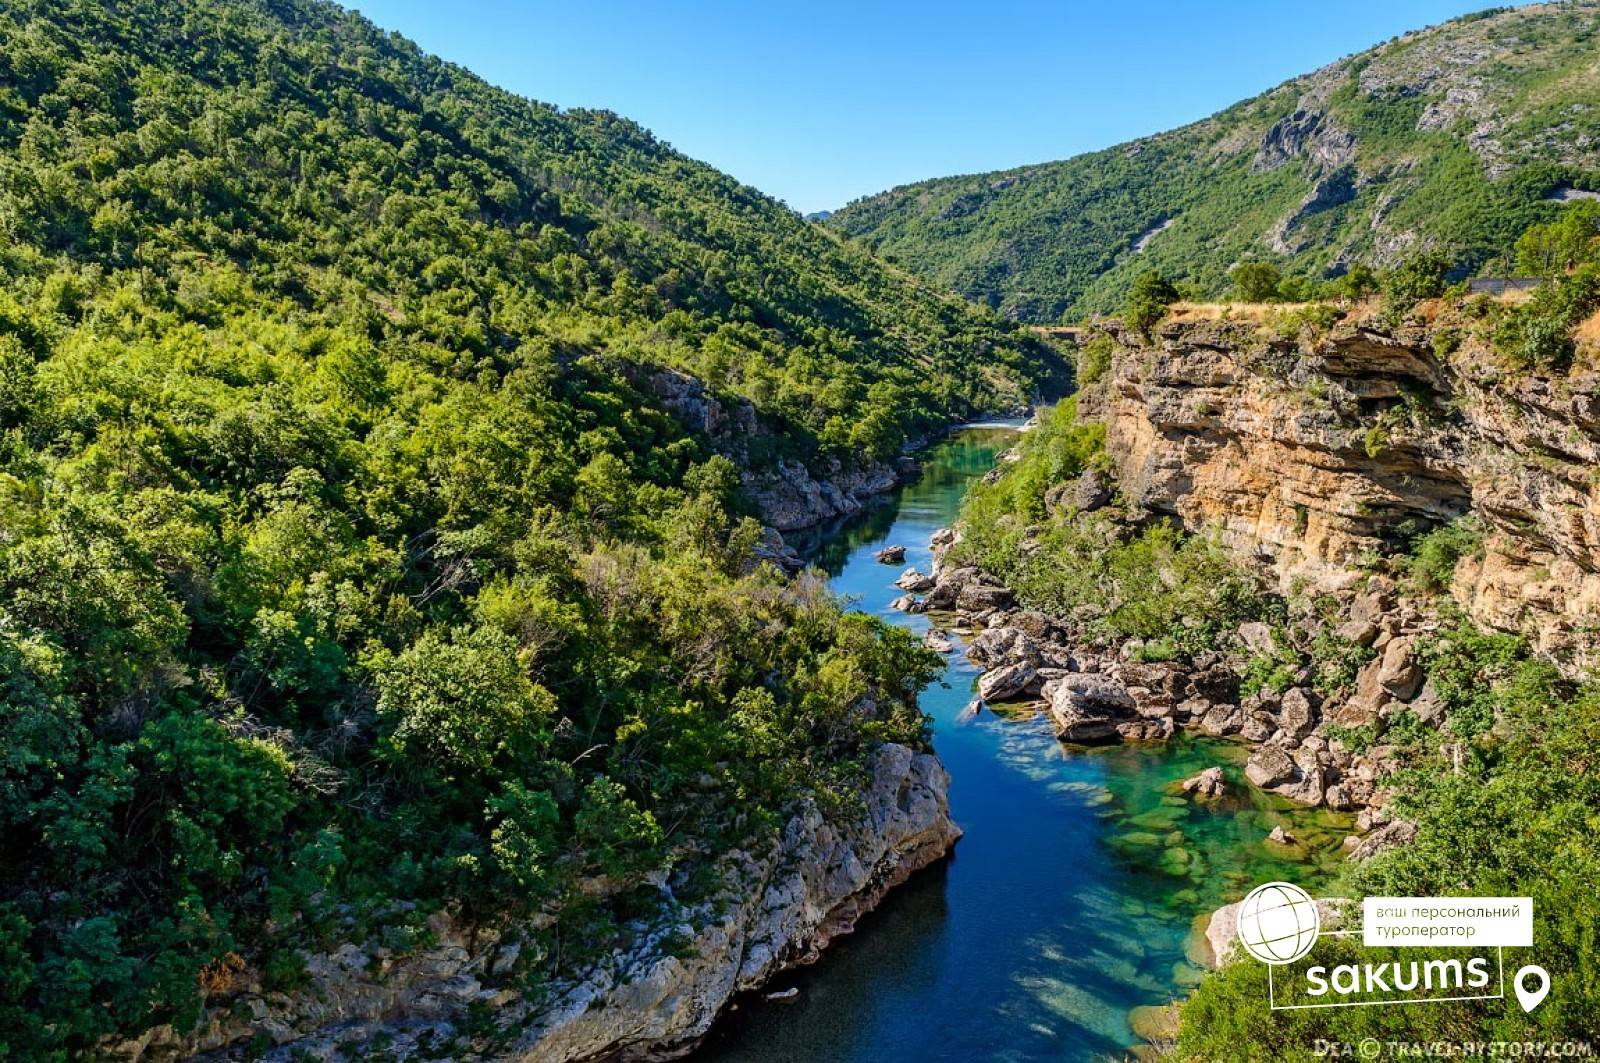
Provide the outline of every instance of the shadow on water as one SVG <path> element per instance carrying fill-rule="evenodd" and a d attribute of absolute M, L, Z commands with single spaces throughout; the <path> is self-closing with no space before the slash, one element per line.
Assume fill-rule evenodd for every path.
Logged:
<path fill-rule="evenodd" d="M 943 679 L 923 692 L 921 707 L 933 719 L 934 745 L 950 772 L 952 813 L 965 832 L 952 858 L 897 890 L 849 936 L 836 941 L 814 967 L 789 974 L 771 988 L 799 987 L 791 1004 L 748 999 L 714 1029 L 696 1059 L 758 1063 L 909 1060 L 1087 1061 L 1119 1056 L 1136 1041 L 1126 1019 L 1130 1008 L 1180 997 L 1199 976 L 1187 950 L 1194 918 L 1271 877 L 1307 882 L 1328 859 L 1346 825 L 1336 817 L 1297 813 L 1242 786 L 1240 747 L 1211 740 L 1181 739 L 1161 746 L 1067 749 L 1040 717 L 958 719 L 978 672 L 959 651 L 950 655 Z M 906 565 L 929 571 L 931 532 L 956 520 L 964 488 L 1016 440 L 1015 430 L 983 428 L 960 431 L 928 452 L 922 478 L 815 536 L 789 538 L 860 609 L 921 634 L 933 624 L 929 617 L 892 612 L 893 580 Z M 1240 796 L 1221 808 L 1199 808 L 1172 793 L 1175 781 L 1220 763 Z M 1312 841 L 1295 853 L 1271 850 L 1264 838 L 1278 822 Z M 906 546 L 904 563 L 879 565 L 872 553 L 886 543 Z"/>

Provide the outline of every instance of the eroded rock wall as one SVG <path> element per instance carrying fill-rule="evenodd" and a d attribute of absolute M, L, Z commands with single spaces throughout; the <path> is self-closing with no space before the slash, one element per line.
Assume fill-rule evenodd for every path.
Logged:
<path fill-rule="evenodd" d="M 1368 561 L 1403 545 L 1417 531 L 1472 513 L 1485 524 L 1483 548 L 1458 565 L 1451 592 L 1476 621 L 1494 629 L 1517 632 L 1573 669 L 1590 664 L 1584 646 L 1600 613 L 1600 382 L 1592 372 L 1558 376 L 1507 372 L 1489 350 L 1469 339 L 1457 349 L 1435 341 L 1458 323 L 1384 331 L 1366 322 L 1342 323 L 1315 339 L 1272 340 L 1254 323 L 1202 322 L 1163 325 L 1150 340 L 1122 331 L 1109 373 L 1080 399 L 1080 410 L 1107 423 L 1107 445 L 1127 501 L 1152 511 L 1176 515 L 1190 528 L 1218 527 L 1230 546 L 1269 565 L 1286 592 L 1344 590 L 1361 581 Z"/>

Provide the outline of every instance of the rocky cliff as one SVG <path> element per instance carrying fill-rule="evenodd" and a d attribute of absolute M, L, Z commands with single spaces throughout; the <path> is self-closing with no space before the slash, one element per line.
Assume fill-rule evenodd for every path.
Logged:
<path fill-rule="evenodd" d="M 867 459 L 848 466 L 833 457 L 816 459 L 810 465 L 792 456 L 769 463 L 752 461 L 752 453 L 782 445 L 785 436 L 765 423 L 751 402 L 740 398 L 719 399 L 697 378 L 670 369 L 634 370 L 632 376 L 670 413 L 691 430 L 704 435 L 719 452 L 731 458 L 740 469 L 742 486 L 767 525 L 781 532 L 806 528 L 859 511 L 870 497 L 887 492 L 918 474 L 919 464 L 907 454 L 892 462 Z M 913 450 L 921 441 L 911 441 L 906 447 Z"/>
<path fill-rule="evenodd" d="M 1456 601 L 1483 627 L 1518 633 L 1571 670 L 1593 663 L 1589 636 L 1600 613 L 1600 499 L 1595 472 L 1600 456 L 1600 379 L 1587 369 L 1559 375 L 1508 371 L 1457 311 L 1392 330 L 1356 315 L 1314 335 L 1284 339 L 1248 322 L 1169 323 L 1148 339 L 1123 331 L 1108 376 L 1081 399 L 1084 412 L 1106 420 L 1108 450 L 1126 500 L 1139 507 L 1176 516 L 1191 528 L 1218 527 L 1231 545 L 1268 565 L 1286 592 L 1346 592 L 1363 583 L 1374 559 L 1401 549 L 1420 530 L 1469 515 L 1483 525 L 1482 545 L 1458 564 L 1449 588 Z"/>
<path fill-rule="evenodd" d="M 659 883 L 666 918 L 641 924 L 633 948 L 603 958 L 563 981 L 534 990 L 525 979 L 534 948 L 528 927 L 466 927 L 444 912 L 430 919 L 431 944 L 401 955 L 377 944 L 348 944 L 330 953 L 305 955 L 308 986 L 292 994 L 264 990 L 251 971 L 193 1035 L 180 1037 L 169 1027 L 158 1028 L 133 1041 L 108 1046 L 107 1056 L 129 1060 L 183 1058 L 335 1059 L 384 1048 L 393 1058 L 474 1058 L 551 1063 L 570 1060 L 667 1058 L 692 1049 L 734 995 L 759 988 L 778 972 L 814 961 L 831 939 L 846 932 L 891 889 L 948 852 L 961 833 L 949 818 L 946 772 L 934 755 L 889 743 L 877 751 L 862 806 L 847 818 L 829 817 L 813 801 L 801 801 L 780 833 L 764 846 L 723 854 L 714 867 L 722 886 L 711 898 L 689 906 L 675 901 L 683 876 Z M 493 1022 L 476 1021 L 489 1008 Z"/>

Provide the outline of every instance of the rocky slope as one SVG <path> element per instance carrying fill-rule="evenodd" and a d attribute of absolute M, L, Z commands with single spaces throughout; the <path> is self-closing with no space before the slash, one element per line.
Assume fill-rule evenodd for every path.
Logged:
<path fill-rule="evenodd" d="M 1355 261 L 1384 267 L 1423 247 L 1439 247 L 1474 265 L 1499 256 L 1525 227 L 1578 188 L 1600 187 L 1600 97 L 1595 90 L 1600 4 L 1577 2 L 1502 9 L 1410 33 L 1300 77 L 1192 125 L 1075 158 L 993 173 L 935 179 L 868 196 L 835 213 L 828 222 L 931 280 L 1027 321 L 1050 322 L 1116 308 L 1137 273 L 1154 267 L 1212 293 L 1222 290 L 1227 268 L 1243 257 L 1273 258 L 1295 273 L 1335 275 Z"/>
<path fill-rule="evenodd" d="M 130 1060 L 204 1058 L 327 1059 L 384 1046 L 399 1059 L 460 1053 L 483 1059 L 534 1061 L 665 1058 L 690 1050 L 735 995 L 759 988 L 778 972 L 814 961 L 831 939 L 846 932 L 892 888 L 947 853 L 961 833 L 948 817 L 948 777 L 936 756 L 889 743 L 878 750 L 860 814 L 840 821 L 804 801 L 767 849 L 726 853 L 716 864 L 724 885 L 713 898 L 686 907 L 673 899 L 684 883 L 665 878 L 658 886 L 670 918 L 640 925 L 635 946 L 599 960 L 580 976 L 529 993 L 526 975 L 536 964 L 516 927 L 468 927 L 440 912 L 429 921 L 432 944 L 402 955 L 375 943 L 306 956 L 309 985 L 294 994 L 267 991 L 254 981 L 243 983 L 210 1011 L 197 1033 L 182 1037 L 167 1026 L 107 1048 L 107 1056 Z M 492 1029 L 469 1023 L 473 1008 L 492 1007 Z"/>

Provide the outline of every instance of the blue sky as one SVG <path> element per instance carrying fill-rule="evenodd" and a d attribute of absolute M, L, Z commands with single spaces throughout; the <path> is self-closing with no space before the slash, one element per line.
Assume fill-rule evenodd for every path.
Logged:
<path fill-rule="evenodd" d="M 668 0 L 357 0 L 354 6 L 377 23 L 511 91 L 558 105 L 609 108 L 641 123 L 665 140 L 806 212 L 837 207 L 856 197 L 927 177 L 989 170 L 1066 157 L 1189 122 L 1285 80 L 1400 33 L 1486 6 L 1481 0 L 1338 0 L 1327 3 L 1122 0 L 1094 3 L 994 0 L 984 4 L 944 2 Z"/>

